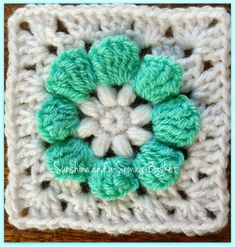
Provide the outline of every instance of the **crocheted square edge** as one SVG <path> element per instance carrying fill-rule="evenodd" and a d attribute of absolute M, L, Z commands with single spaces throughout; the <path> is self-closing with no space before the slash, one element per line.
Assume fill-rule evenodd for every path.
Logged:
<path fill-rule="evenodd" d="M 91 231 L 95 230 L 99 232 L 106 232 L 114 234 L 118 234 L 117 229 L 108 229 L 104 224 L 98 223 L 94 229 L 92 222 L 80 225 L 76 223 L 69 225 L 64 222 L 63 219 L 56 220 L 47 227 L 47 221 L 38 222 L 33 220 L 31 222 L 27 221 L 22 221 L 22 218 L 14 207 L 17 205 L 17 179 L 13 171 L 17 166 L 14 161 L 15 138 L 14 131 L 15 128 L 12 116 L 14 111 L 14 99 L 13 88 L 16 74 L 15 67 L 15 63 L 17 60 L 13 51 L 17 48 L 15 42 L 15 32 L 18 19 L 19 19 L 29 12 L 36 6 L 34 5 L 29 5 L 19 9 L 10 17 L 8 22 L 9 34 L 9 40 L 8 44 L 9 54 L 9 65 L 7 75 L 5 98 L 5 133 L 7 137 L 8 148 L 7 152 L 8 158 L 8 166 L 10 170 L 8 180 L 9 181 L 5 192 L 5 207 L 8 214 L 10 223 L 19 228 L 20 229 L 35 228 L 42 229 L 70 228 L 74 229 Z M 169 225 L 168 229 L 160 227 L 154 224 L 144 224 L 137 225 L 131 229 L 129 226 L 125 227 L 124 232 L 122 229 L 121 233 L 128 234 L 134 231 L 158 232 L 163 233 L 171 231 L 172 232 L 183 232 L 190 236 L 197 234 L 201 235 L 208 232 L 213 232 L 218 230 L 225 226 L 227 222 L 227 217 L 229 210 L 228 204 L 229 198 L 225 196 L 224 207 L 221 216 L 220 214 L 221 221 L 215 221 L 214 225 L 210 224 L 206 224 L 202 226 L 196 224 L 175 226 Z M 224 135 L 225 140 L 224 143 L 224 149 L 223 158 L 225 162 L 227 162 L 229 150 L 229 135 L 230 127 L 229 123 L 230 113 L 230 107 L 228 98 L 224 106 L 224 110 L 226 115 L 227 131 Z M 221 14 L 221 18 L 229 19 L 229 16 L 224 9 L 208 7 L 200 8 L 191 7 L 186 10 L 183 8 L 177 8 L 173 11 L 180 11 L 189 13 L 191 11 L 202 9 L 214 11 L 219 11 Z M 229 51 L 229 34 L 223 38 L 223 41 Z M 221 184 L 221 192 L 228 196 L 227 186 Z M 47 6 L 43 6 L 37 5 L 37 10 L 38 12 L 47 10 Z M 60 5 L 48 5 L 48 9 L 51 6 L 55 9 L 62 7 Z M 223 176 L 225 179 L 225 171 L 228 164 L 224 164 L 223 171 Z M 225 59 L 225 69 L 228 70 L 229 62 Z M 226 91 L 229 96 L 229 91 L 230 85 L 227 85 Z M 151 7 L 152 9 L 161 10 L 161 9 L 155 7 Z M 136 8 L 135 6 L 130 5 L 130 8 Z M 96 4 L 90 7 L 95 8 Z"/>

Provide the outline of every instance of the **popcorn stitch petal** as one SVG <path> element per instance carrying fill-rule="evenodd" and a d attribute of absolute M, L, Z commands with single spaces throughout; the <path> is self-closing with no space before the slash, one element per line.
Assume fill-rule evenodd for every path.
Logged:
<path fill-rule="evenodd" d="M 189 99 L 185 95 L 181 95 L 176 98 L 170 100 L 156 105 L 152 111 L 151 117 L 152 121 L 154 135 L 156 139 L 169 145 L 172 145 L 178 147 L 186 146 L 192 144 L 193 141 L 200 128 L 200 117 L 197 109 Z"/>
<path fill-rule="evenodd" d="M 91 60 L 97 75 L 98 81 L 101 84 L 105 84 L 110 86 L 115 85 L 122 85 L 130 81 L 138 69 L 140 63 L 139 54 L 139 50 L 136 44 L 128 39 L 127 37 L 123 36 L 111 36 L 113 37 L 108 37 L 92 47 L 89 52 L 89 56 Z"/>
<path fill-rule="evenodd" d="M 52 64 L 50 74 L 46 82 L 46 89 L 51 93 L 63 96 L 73 101 L 80 103 L 87 99 L 92 91 L 94 91 L 96 87 L 96 81 L 97 79 L 94 70 L 87 54 L 83 50 L 79 49 L 72 50 L 66 51 L 56 59 L 54 63 Z"/>
<path fill-rule="evenodd" d="M 184 157 L 182 153 L 171 148 L 153 139 L 149 141 L 142 146 L 141 147 L 140 151 L 137 155 L 132 164 L 135 169 L 138 178 L 142 184 L 144 186 L 152 190 L 161 189 L 166 189 L 177 181 L 179 177 L 180 173 L 180 169 L 184 161 Z"/>
<path fill-rule="evenodd" d="M 78 182 L 82 182 L 86 180 L 91 171 L 92 167 L 96 160 L 94 155 L 88 144 L 77 138 L 78 139 L 71 139 L 61 142 L 55 144 L 50 147 L 46 150 L 46 159 L 48 167 L 54 175 L 56 179 L 70 180 L 74 180 Z"/>
<path fill-rule="evenodd" d="M 56 96 L 52 96 L 45 100 L 42 104 L 39 109 L 37 113 L 37 124 L 38 130 L 43 139 L 50 143 L 53 143 L 57 141 L 61 141 L 70 136 L 74 135 L 79 124 L 78 112 L 74 104 L 70 101 L 62 97 Z"/>
<path fill-rule="evenodd" d="M 138 181 L 132 171 L 132 167 L 130 161 L 122 157 L 117 156 L 112 158 L 108 158 L 105 160 L 100 160 L 96 162 L 92 171 L 91 175 L 88 180 L 89 186 L 90 184 L 91 191 L 94 195 L 102 199 L 109 200 L 114 200 L 118 198 L 124 197 L 128 193 L 134 191 L 138 188 Z"/>
<path fill-rule="evenodd" d="M 133 90 L 141 97 L 149 101 L 154 104 L 157 104 L 173 96 L 177 96 L 179 93 L 179 88 L 183 82 L 182 77 L 182 70 L 181 66 L 175 63 L 166 57 L 158 57 L 151 55 L 146 55 L 137 74 L 133 80 Z"/>

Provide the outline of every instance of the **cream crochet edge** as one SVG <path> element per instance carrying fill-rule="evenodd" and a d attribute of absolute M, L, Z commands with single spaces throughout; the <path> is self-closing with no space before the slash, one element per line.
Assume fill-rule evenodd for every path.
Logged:
<path fill-rule="evenodd" d="M 228 205 L 229 198 L 225 176 L 225 172 L 227 165 L 227 156 L 229 153 L 229 134 L 230 126 L 229 122 L 230 110 L 229 106 L 230 92 L 230 85 L 228 77 L 230 61 L 229 54 L 229 16 L 224 9 L 207 7 L 199 8 L 192 8 L 160 9 L 155 7 L 151 7 L 127 5 L 126 6 L 120 5 L 94 5 L 86 6 L 81 5 L 76 7 L 70 6 L 48 5 L 41 6 L 29 5 L 24 8 L 18 9 L 10 19 L 8 23 L 9 29 L 9 41 L 8 45 L 9 53 L 9 66 L 7 76 L 5 99 L 6 103 L 5 110 L 5 122 L 6 126 L 5 131 L 7 137 L 8 149 L 8 165 L 10 170 L 9 181 L 5 194 L 6 200 L 5 207 L 9 216 L 10 223 L 21 229 L 31 228 L 46 229 L 68 228 L 77 229 L 81 229 L 89 231 L 95 230 L 101 232 L 106 232 L 114 234 L 129 233 L 136 231 L 144 231 L 152 233 L 157 232 L 163 233 L 168 232 L 183 232 L 188 235 L 203 234 L 221 229 L 227 222 L 227 215 L 229 210 Z M 64 15 L 85 14 L 88 19 L 92 22 L 94 15 L 98 15 L 102 20 L 102 16 L 121 15 L 125 15 L 129 14 L 137 18 L 150 18 L 148 21 L 151 22 L 151 18 L 156 16 L 160 19 L 169 16 L 177 21 L 182 17 L 190 22 L 195 18 L 201 18 L 211 15 L 219 20 L 223 26 L 223 38 L 220 39 L 224 46 L 224 50 L 221 56 L 222 64 L 221 74 L 223 75 L 221 83 L 222 102 L 220 102 L 222 111 L 225 115 L 223 121 L 223 131 L 221 136 L 224 141 L 219 144 L 221 148 L 219 162 L 213 178 L 218 188 L 218 197 L 217 199 L 220 210 L 215 221 L 210 220 L 199 223 L 189 222 L 181 218 L 173 218 L 169 221 L 165 221 L 161 224 L 147 220 L 123 222 L 122 220 L 115 224 L 99 218 L 93 221 L 79 220 L 64 217 L 50 218 L 50 217 L 42 219 L 38 218 L 21 218 L 18 206 L 18 192 L 20 179 L 18 177 L 19 164 L 15 161 L 17 146 L 17 125 L 14 119 L 14 110 L 16 106 L 16 96 L 14 93 L 15 83 L 19 80 L 17 70 L 18 66 L 18 62 L 15 51 L 18 49 L 17 44 L 17 26 L 24 17 L 30 18 L 31 15 L 36 15 L 45 14 L 57 16 L 60 12 Z M 157 202 L 152 201 L 151 206 L 156 205 Z M 152 194 L 151 195 L 149 200 L 153 200 Z M 130 198 L 136 198 L 130 194 Z M 200 186 L 199 189 L 196 193 L 200 193 Z M 208 185 L 204 184 L 203 189 Z M 164 26 L 164 21 L 160 23 Z M 156 206 L 155 210 L 160 210 Z M 206 192 L 210 194 L 211 190 Z M 186 177 L 187 171 L 184 175 Z"/>

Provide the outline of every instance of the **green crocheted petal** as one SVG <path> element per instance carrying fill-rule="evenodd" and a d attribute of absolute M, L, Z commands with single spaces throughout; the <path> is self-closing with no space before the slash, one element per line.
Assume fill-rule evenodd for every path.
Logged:
<path fill-rule="evenodd" d="M 90 184 L 91 191 L 94 195 L 102 199 L 109 200 L 114 200 L 121 197 L 125 196 L 129 192 L 136 190 L 138 187 L 138 182 L 133 172 L 133 170 L 129 161 L 123 157 L 115 156 L 116 157 L 108 158 L 105 160 L 101 160 L 97 161 L 93 168 L 91 175 L 88 180 L 89 186 Z"/>
<path fill-rule="evenodd" d="M 82 182 L 86 181 L 90 173 L 92 167 L 96 160 L 94 155 L 88 144 L 81 140 L 77 138 L 75 139 L 69 139 L 65 141 L 57 143 L 53 145 L 46 150 L 46 161 L 49 169 L 54 175 L 56 179 L 70 180 L 74 180 L 78 182 Z"/>
<path fill-rule="evenodd" d="M 46 89 L 50 92 L 54 94 L 61 95 L 73 101 L 80 103 L 86 100 L 89 96 L 96 88 L 96 83 L 97 79 L 93 68 L 90 60 L 87 54 L 83 50 L 79 49 L 74 49 L 72 50 L 66 51 L 58 57 L 52 65 L 51 68 L 50 74 L 46 82 Z"/>
<path fill-rule="evenodd" d="M 182 70 L 181 66 L 166 57 L 157 57 L 153 55 L 146 55 L 137 74 L 134 79 L 132 84 L 133 86 L 133 90 L 141 97 L 154 104 L 157 104 L 170 97 L 175 96 L 179 94 L 179 88 L 183 82 L 182 75 Z"/>
<path fill-rule="evenodd" d="M 156 105 L 152 111 L 151 116 L 153 128 L 154 135 L 156 139 L 165 143 L 173 146 L 180 147 L 192 144 L 193 141 L 200 128 L 200 118 L 199 113 L 196 107 L 192 102 L 192 101 L 185 96 L 181 95 L 176 98 L 174 98 L 168 101 L 160 103 L 159 105 Z"/>
<path fill-rule="evenodd" d="M 161 143 L 154 139 L 153 139 L 141 146 L 140 151 L 137 155 L 133 162 L 133 167 L 134 167 L 139 180 L 142 184 L 144 186 L 152 190 L 161 189 L 166 189 L 177 181 L 179 177 L 180 173 L 180 169 L 184 161 L 184 157 L 182 153 L 171 148 Z"/>
<path fill-rule="evenodd" d="M 44 101 L 41 105 L 37 113 L 37 124 L 38 130 L 42 138 L 46 140 L 47 142 L 52 143 L 63 140 L 69 136 L 73 136 L 79 124 L 78 112 L 75 105 L 70 101 L 62 97 L 58 96 L 51 96 Z"/>
<path fill-rule="evenodd" d="M 97 75 L 99 83 L 109 85 L 111 86 L 116 85 L 122 85 L 130 81 L 138 69 L 140 62 L 139 54 L 139 50 L 136 44 L 128 39 L 127 37 L 123 36 L 114 36 L 103 39 L 99 44 L 93 45 L 89 52 L 89 55 L 91 59 Z"/>

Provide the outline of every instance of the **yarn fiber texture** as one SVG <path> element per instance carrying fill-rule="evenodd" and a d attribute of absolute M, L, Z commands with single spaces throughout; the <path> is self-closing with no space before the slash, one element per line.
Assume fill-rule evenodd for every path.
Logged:
<path fill-rule="evenodd" d="M 185 95 L 181 95 L 176 98 L 174 98 L 155 106 L 152 112 L 151 117 L 153 125 L 153 129 L 154 133 L 156 139 L 164 143 L 178 147 L 186 146 L 192 144 L 196 134 L 200 128 L 198 111 L 196 109 L 191 103 L 191 102 Z"/>
<path fill-rule="evenodd" d="M 52 96 L 45 101 L 44 101 L 42 105 L 40 110 L 37 115 L 37 122 L 39 123 L 38 128 L 40 133 L 44 139 L 50 143 L 54 143 L 54 142 L 63 140 L 69 136 L 74 134 L 79 124 L 78 113 L 77 109 L 70 101 L 65 98 L 63 98 L 56 96 Z"/>
<path fill-rule="evenodd" d="M 117 156 L 112 158 L 106 158 L 104 161 L 100 160 L 96 163 L 94 167 L 94 171 L 89 178 L 89 184 L 91 187 L 91 192 L 98 197 L 103 198 L 107 200 L 114 200 L 118 197 L 123 197 L 128 193 L 134 191 L 138 188 L 138 181 L 131 169 L 132 165 L 130 161 L 122 157 Z M 124 172 L 125 169 L 128 172 Z M 100 171 L 102 172 L 95 172 Z"/>
<path fill-rule="evenodd" d="M 138 172 L 138 177 L 141 182 L 144 186 L 153 190 L 158 189 L 163 189 L 167 188 L 171 185 L 176 182 L 180 174 L 179 173 L 180 169 L 178 168 L 183 165 L 184 157 L 182 153 L 171 148 L 155 140 L 151 140 L 144 144 L 141 148 L 141 153 L 137 155 L 136 159 L 134 160 L 133 165 Z M 143 168 L 143 171 L 140 170 Z"/>
<path fill-rule="evenodd" d="M 130 41 L 127 37 L 121 36 L 113 36 L 111 39 L 107 38 L 102 42 L 95 45 L 90 49 L 89 54 L 96 72 L 99 82 L 110 86 L 113 85 L 121 85 L 131 80 L 138 69 L 140 63 L 139 54 L 139 50 L 136 43 Z"/>
<path fill-rule="evenodd" d="M 142 167 L 144 174 L 142 179 L 137 175 L 139 182 L 149 189 L 166 189 L 177 181 L 183 161 L 183 154 L 167 148 L 159 143 L 155 139 L 175 147 L 181 147 L 192 143 L 200 128 L 198 111 L 191 101 L 182 95 L 169 100 L 169 97 L 179 95 L 179 88 L 182 83 L 182 68 L 167 57 L 157 57 L 153 55 L 149 55 L 144 58 L 139 71 L 140 53 L 136 43 L 123 36 L 111 36 L 105 38 L 91 48 L 87 56 L 83 51 L 76 49 L 61 54 L 52 65 L 49 78 L 45 84 L 56 89 L 53 93 L 64 97 L 68 100 L 77 99 L 74 103 L 70 101 L 66 103 L 67 108 L 74 108 L 76 103 L 81 111 L 92 119 L 85 119 L 82 123 L 82 130 L 78 126 L 78 135 L 77 144 L 71 146 L 71 141 L 65 141 L 61 147 L 60 153 L 60 145 L 52 146 L 46 154 L 46 159 L 49 168 L 56 177 L 60 179 L 64 176 L 65 180 L 74 180 L 83 182 L 85 178 L 83 172 L 77 171 L 78 175 L 56 174 L 54 165 L 82 167 L 102 168 L 107 167 L 113 171 L 102 173 L 95 169 L 87 173 L 87 180 L 93 194 L 97 197 L 107 200 L 115 200 L 138 188 L 138 181 L 135 176 Z M 38 112 L 39 133 L 44 137 L 46 132 L 55 136 L 54 124 L 57 120 L 56 113 L 61 122 L 62 134 L 58 131 L 58 139 L 62 140 L 75 133 L 76 112 L 66 112 L 66 108 L 48 105 L 44 103 Z M 139 96 L 153 103 L 148 112 L 153 125 L 153 135 L 134 125 L 131 119 L 132 109 L 129 105 L 136 96 L 133 91 Z M 99 101 L 94 97 L 87 101 L 80 92 L 88 92 L 96 83 Z M 86 137 L 88 133 L 97 137 L 92 141 L 93 154 L 88 147 L 82 144 L 79 138 Z M 104 157 L 110 146 L 117 156 L 112 159 L 103 159 L 96 162 L 96 157 Z M 131 144 L 142 146 L 136 158 L 132 149 Z M 123 167 L 132 167 L 137 169 L 127 173 L 120 173 Z M 118 94 L 111 86 L 117 86 L 124 85 Z M 125 96 L 131 98 L 130 102 L 122 101 Z M 72 126 L 65 125 L 72 117 Z M 64 87 L 61 91 L 61 82 L 67 83 Z M 158 169 L 152 173 L 151 165 Z M 86 147 L 89 154 L 85 155 Z M 103 129 L 94 129 L 99 128 L 99 124 Z M 88 130 L 93 127 L 93 132 Z M 93 155 L 93 159 L 87 158 Z M 94 76 L 89 75 L 94 72 Z M 155 145 L 159 147 L 150 147 Z M 102 109 L 100 101 L 103 105 Z"/>
<path fill-rule="evenodd" d="M 229 14 L 222 8 L 217 7 L 160 9 L 156 7 L 124 5 L 81 5 L 77 6 L 43 5 L 29 5 L 14 12 L 8 23 L 9 37 L 9 67 L 7 77 L 5 99 L 5 131 L 7 139 L 9 180 L 5 193 L 5 207 L 9 217 L 9 222 L 19 229 L 36 228 L 42 230 L 63 228 L 90 231 L 106 232 L 112 234 L 128 234 L 134 231 L 155 233 L 182 232 L 190 236 L 214 232 L 220 230 L 227 222 L 229 195 L 227 189 L 227 180 L 225 175 L 229 145 L 230 82 L 229 75 L 229 33 L 230 27 Z M 99 75 L 95 69 L 100 51 L 95 52 L 96 61 L 95 65 L 90 56 L 92 48 L 99 46 L 106 38 L 119 36 L 129 40 L 131 45 L 137 46 L 139 60 L 135 57 L 130 64 L 136 64 L 136 70 L 131 71 L 131 66 L 110 66 L 110 70 L 105 73 L 103 69 Z M 160 85 L 159 74 L 155 72 L 151 74 L 150 67 L 146 67 L 144 62 L 148 56 L 168 61 L 164 63 L 164 85 Z M 178 104 L 185 106 L 180 110 L 168 103 L 187 93 L 190 104 L 183 103 Z M 200 114 L 200 130 L 194 138 L 192 134 L 198 127 L 192 123 L 198 116 L 187 110 L 191 104 Z M 56 108 L 51 106 L 56 102 L 47 103 L 51 97 L 68 103 Z M 187 124 L 193 132 L 188 131 L 187 138 L 179 139 Z M 167 70 L 169 60 L 178 65 L 170 67 L 177 73 L 172 74 Z M 106 176 L 94 172 L 105 166 L 107 170 Z M 122 160 L 123 167 L 115 162 L 112 152 Z M 102 67 L 106 64 L 111 64 L 115 56 L 108 56 L 110 61 L 103 60 Z M 65 53 L 69 54 L 64 65 L 60 59 Z M 39 115 L 46 121 L 42 122 L 43 130 L 40 130 Z M 175 146 L 178 141 L 182 144 L 191 142 L 190 146 Z M 126 68 L 126 75 L 117 72 L 119 68 Z M 80 169 L 80 173 L 73 173 L 74 166 Z M 161 94 L 147 87 L 153 85 Z M 149 174 L 146 163 L 151 165 Z M 158 171 L 166 171 L 162 177 Z M 102 199 L 105 195 L 113 200 Z M 66 111 L 66 120 L 61 118 Z M 57 174 L 63 168 L 64 174 Z M 145 88 L 146 82 L 153 81 Z M 56 68 L 51 73 L 54 62 Z M 100 145 L 104 141 L 110 145 Z M 163 168 L 164 160 L 168 165 Z M 158 188 L 149 188 L 155 184 Z M 111 75 L 115 80 L 109 81 Z M 45 102 L 45 110 L 41 109 Z M 65 174 L 69 169 L 73 172 Z M 160 67 L 155 65 L 151 69 Z M 82 81 L 82 88 L 78 81 Z M 125 46 L 129 52 L 129 46 Z"/>
<path fill-rule="evenodd" d="M 46 87 L 47 91 L 54 94 L 63 96 L 73 101 L 79 102 L 79 103 L 85 100 L 89 97 L 89 93 L 93 91 L 96 86 L 96 77 L 90 60 L 87 54 L 83 50 L 79 49 L 73 49 L 75 50 L 66 51 L 60 56 L 56 60 L 52 65 L 50 75 L 46 82 Z"/>
<path fill-rule="evenodd" d="M 96 160 L 91 150 L 88 145 L 81 140 L 77 139 L 70 139 L 65 142 L 60 142 L 55 144 L 46 150 L 46 155 L 47 163 L 50 170 L 55 176 L 58 179 L 70 180 L 74 180 L 78 182 L 83 182 L 87 179 L 91 165 Z"/>
<path fill-rule="evenodd" d="M 177 96 L 179 93 L 179 89 L 183 82 L 182 77 L 182 68 L 177 64 L 170 60 L 165 57 L 161 57 L 157 58 L 151 55 L 146 55 L 142 63 L 139 71 L 133 81 L 133 86 L 136 93 L 147 100 L 154 104 L 160 103 L 162 101 L 173 96 Z"/>

